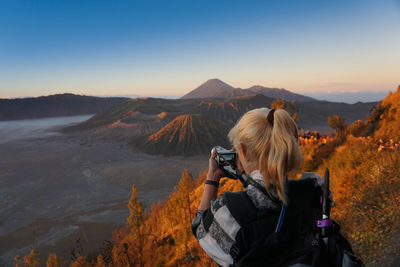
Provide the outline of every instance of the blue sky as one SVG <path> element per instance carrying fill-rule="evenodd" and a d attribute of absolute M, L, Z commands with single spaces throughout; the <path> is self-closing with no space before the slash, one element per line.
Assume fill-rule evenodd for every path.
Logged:
<path fill-rule="evenodd" d="M 187 1 L 120 1 L 46 0 L 38 1 L 0 0 L 0 97 L 36 96 L 67 92 L 94 95 L 130 94 L 147 95 L 182 95 L 210 78 L 218 78 L 236 87 L 246 88 L 256 84 L 265 86 L 285 88 L 298 93 L 315 92 L 381 91 L 394 90 L 400 82 L 400 1 L 216 1 L 197 0 Z"/>

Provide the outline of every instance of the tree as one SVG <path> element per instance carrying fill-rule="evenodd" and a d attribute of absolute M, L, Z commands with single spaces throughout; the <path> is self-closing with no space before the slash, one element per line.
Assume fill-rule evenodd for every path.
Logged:
<path fill-rule="evenodd" d="M 192 215 L 191 204 L 190 193 L 194 190 L 195 186 L 195 182 L 192 176 L 186 168 L 182 174 L 181 179 L 178 184 L 178 188 L 177 203 L 180 208 L 180 215 L 181 219 L 180 221 L 181 231 L 180 231 L 185 250 L 185 254 L 189 253 L 188 252 L 188 243 L 192 235 L 191 230 L 191 225 Z"/>
<path fill-rule="evenodd" d="M 96 267 L 106 267 L 106 265 L 104 261 L 103 257 L 100 253 L 97 257 L 97 262 L 95 266 Z"/>
<path fill-rule="evenodd" d="M 127 223 L 131 228 L 143 223 L 144 218 L 143 214 L 144 214 L 142 205 L 140 201 L 138 201 L 138 195 L 137 190 L 135 185 L 133 183 L 132 188 L 132 193 L 129 201 L 128 206 L 130 213 L 130 215 L 127 220 Z"/>
<path fill-rule="evenodd" d="M 104 240 L 100 248 L 99 247 L 99 252 L 102 257 L 102 259 L 107 267 L 109 265 L 112 263 L 113 254 L 112 256 L 112 251 L 114 246 L 112 242 L 109 240 Z M 118 242 L 118 239 L 113 239 L 117 242 Z M 97 257 L 97 261 L 99 260 Z M 113 234 L 114 236 L 114 233 Z"/>
<path fill-rule="evenodd" d="M 291 114 L 292 117 L 295 122 L 297 123 L 299 118 L 298 119 L 298 115 L 295 110 L 295 101 L 291 101 L 289 105 L 290 106 L 286 106 L 286 102 L 282 99 L 276 99 L 272 102 L 271 107 L 271 109 L 284 109 Z"/>
<path fill-rule="evenodd" d="M 328 123 L 331 128 L 336 131 L 336 135 L 338 135 L 338 136 L 343 134 L 345 129 L 346 129 L 347 125 L 346 121 L 342 118 L 337 115 L 334 115 L 328 118 Z"/>
<path fill-rule="evenodd" d="M 144 220 L 144 213 L 142 205 L 138 200 L 138 195 L 137 190 L 135 185 L 133 183 L 132 188 L 132 193 L 128 205 L 130 211 L 130 215 L 127 220 L 127 224 L 130 228 L 130 237 L 133 241 L 130 247 L 131 249 L 133 244 L 136 248 L 138 257 L 139 265 L 143 267 L 143 257 L 144 235 L 142 227 Z"/>
<path fill-rule="evenodd" d="M 17 263 L 16 266 L 33 267 L 38 266 L 40 263 L 40 259 L 36 251 L 37 250 L 32 249 L 29 254 L 24 256 L 23 259 L 23 265 L 21 265 Z M 21 258 L 18 256 L 14 258 L 16 260 Z"/>
<path fill-rule="evenodd" d="M 15 267 L 22 267 L 21 258 L 21 257 L 18 253 L 14 258 L 15 263 Z"/>
<path fill-rule="evenodd" d="M 286 105 L 284 100 L 282 99 L 276 99 L 272 102 L 271 107 L 271 109 L 286 109 Z"/>
<path fill-rule="evenodd" d="M 366 130 L 366 126 L 365 125 L 361 120 L 357 120 L 352 124 L 347 127 L 346 132 L 347 134 L 351 134 L 356 137 L 357 137 L 365 135 Z"/>
<path fill-rule="evenodd" d="M 112 266 L 119 267 L 131 266 L 134 265 L 130 255 L 129 256 L 128 247 L 129 245 L 125 242 L 121 242 L 114 245 L 112 252 L 113 256 Z"/>
<path fill-rule="evenodd" d="M 58 257 L 55 253 L 50 253 L 48 258 L 46 262 L 46 267 L 60 267 L 67 266 L 67 265 L 66 261 L 62 258 Z"/>
<path fill-rule="evenodd" d="M 85 259 L 85 257 L 81 256 L 79 256 L 76 260 L 76 261 L 71 264 L 71 267 L 88 267 L 91 265 L 87 263 Z"/>
<path fill-rule="evenodd" d="M 295 112 L 292 116 L 293 120 L 297 123 L 299 118 L 298 119 L 298 114 L 296 113 Z"/>
<path fill-rule="evenodd" d="M 176 246 L 175 250 L 178 257 L 185 258 L 189 256 L 192 257 L 192 251 L 189 247 L 189 240 L 194 237 L 191 232 L 191 223 L 194 213 L 194 209 L 191 208 L 192 199 L 191 194 L 196 186 L 196 183 L 188 170 L 184 170 L 180 180 L 174 191 L 170 196 L 165 206 L 164 217 L 171 231 Z"/>

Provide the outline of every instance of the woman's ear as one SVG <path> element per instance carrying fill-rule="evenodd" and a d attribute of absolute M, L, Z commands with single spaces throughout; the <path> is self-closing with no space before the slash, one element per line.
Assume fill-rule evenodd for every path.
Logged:
<path fill-rule="evenodd" d="M 239 146 L 239 151 L 243 156 L 243 158 L 246 158 L 247 154 L 247 150 L 246 146 L 242 143 L 240 143 Z"/>
<path fill-rule="evenodd" d="M 238 147 L 237 148 L 237 153 L 238 157 L 237 160 L 237 164 L 238 170 L 243 171 L 241 172 L 245 171 L 243 164 L 245 164 L 245 154 L 243 154 L 247 152 L 245 145 L 244 145 L 240 143 Z"/>

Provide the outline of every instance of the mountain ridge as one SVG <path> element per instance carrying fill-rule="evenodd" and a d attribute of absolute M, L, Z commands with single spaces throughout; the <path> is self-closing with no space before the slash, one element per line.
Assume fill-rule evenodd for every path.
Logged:
<path fill-rule="evenodd" d="M 298 101 L 302 102 L 319 101 L 314 98 L 294 93 L 282 88 L 272 88 L 264 87 L 259 85 L 255 85 L 246 89 L 239 88 L 235 88 L 219 79 L 213 78 L 215 79 L 210 79 L 205 82 L 198 87 L 181 97 L 181 99 L 211 98 L 227 98 L 261 94 L 273 98 L 278 99 L 282 99 L 286 101 Z"/>
<path fill-rule="evenodd" d="M 79 95 L 68 93 L 58 94 L 45 96 L 11 99 L 0 99 L 0 121 L 8 120 L 31 119 L 64 116 L 91 114 L 102 112 L 127 100 L 129 98 L 115 97 L 100 97 Z"/>
<path fill-rule="evenodd" d="M 111 124 L 118 121 L 126 121 L 131 124 L 135 123 L 140 124 L 144 122 L 137 116 L 132 116 L 133 112 L 138 112 L 145 115 L 150 120 L 153 118 L 159 120 L 156 115 L 164 112 L 168 115 L 160 122 L 158 128 L 153 122 L 149 121 L 153 125 L 152 129 L 156 128 L 160 129 L 178 115 L 189 114 L 199 114 L 213 119 L 228 127 L 232 127 L 241 116 L 249 110 L 262 107 L 270 107 L 274 99 L 261 95 L 247 95 L 249 96 L 236 97 L 225 99 L 220 98 L 208 99 L 168 99 L 148 98 L 132 99 L 122 102 L 120 105 L 113 107 L 106 111 L 95 115 L 87 121 L 64 129 L 64 131 L 72 131 L 91 130 Z M 298 126 L 306 130 L 316 130 L 322 132 L 331 131 L 327 121 L 328 117 L 336 114 L 344 118 L 349 124 L 356 120 L 364 120 L 371 108 L 376 106 L 377 102 L 351 104 L 317 101 L 315 102 L 296 102 L 294 109 L 290 112 L 297 112 L 299 119 Z M 141 135 L 152 134 L 155 132 L 143 131 Z M 286 107 L 291 108 L 290 103 L 286 102 Z"/>

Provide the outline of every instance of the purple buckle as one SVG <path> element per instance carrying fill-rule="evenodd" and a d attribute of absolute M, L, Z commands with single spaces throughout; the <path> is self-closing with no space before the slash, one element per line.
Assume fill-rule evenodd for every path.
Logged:
<path fill-rule="evenodd" d="M 328 218 L 329 219 L 317 220 L 317 227 L 321 228 L 329 226 L 333 225 L 332 224 L 332 220 Z"/>

